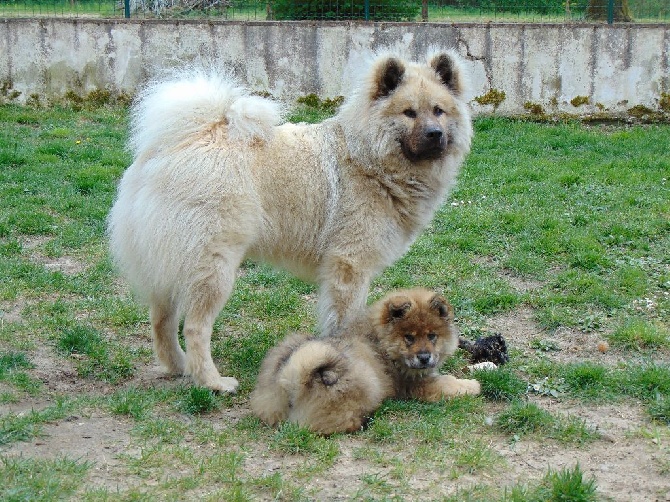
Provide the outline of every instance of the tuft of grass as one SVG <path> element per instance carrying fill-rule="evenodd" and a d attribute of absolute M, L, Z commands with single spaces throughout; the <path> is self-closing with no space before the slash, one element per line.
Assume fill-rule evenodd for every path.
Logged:
<path fill-rule="evenodd" d="M 143 420 L 137 422 L 133 430 L 136 435 L 142 439 L 146 440 L 150 439 L 154 439 L 166 444 L 177 444 L 183 442 L 184 437 L 189 429 L 188 424 L 178 420 L 162 417 L 152 417 L 147 413 L 141 415 Z"/>
<path fill-rule="evenodd" d="M 491 400 L 496 401 L 516 401 L 526 394 L 528 388 L 528 384 L 522 380 L 508 367 L 500 368 L 493 371 L 487 370 L 481 370 L 474 372 L 474 378 L 480 382 L 482 395 Z"/>
<path fill-rule="evenodd" d="M 586 399 L 601 399 L 607 396 L 611 387 L 609 377 L 611 372 L 604 366 L 588 362 L 568 364 L 563 368 L 562 375 L 569 392 Z"/>
<path fill-rule="evenodd" d="M 71 328 L 64 328 L 58 340 L 57 345 L 62 352 L 68 355 L 74 355 L 74 354 L 90 356 L 96 358 L 102 358 L 106 353 L 105 342 L 100 334 L 92 328 L 87 326 L 75 326 Z"/>
<path fill-rule="evenodd" d="M 512 436 L 515 440 L 529 434 L 535 434 L 556 440 L 562 443 L 583 444 L 594 440 L 599 437 L 596 431 L 588 427 L 584 421 L 575 417 L 556 416 L 538 406 L 537 404 L 529 402 L 514 402 L 496 418 L 496 426 L 502 431 Z"/>
<path fill-rule="evenodd" d="M 670 425 L 670 396 L 664 396 L 658 395 L 656 400 L 655 400 L 649 405 L 648 410 L 649 414 L 653 420 Z"/>
<path fill-rule="evenodd" d="M 25 372 L 20 370 L 33 368 L 34 366 L 28 359 L 27 355 L 23 352 L 18 352 L 10 351 L 0 354 L 0 381 L 4 381 L 10 383 L 20 390 L 32 395 L 37 395 L 42 387 L 42 383 Z M 11 400 L 11 394 L 6 394 L 4 400 Z"/>
<path fill-rule="evenodd" d="M 596 483 L 594 478 L 586 479 L 578 463 L 573 469 L 567 468 L 557 471 L 550 469 L 538 485 L 532 488 L 522 485 L 513 487 L 508 493 L 506 489 L 503 499 L 506 502 L 560 502 L 564 501 L 579 502 L 594 502 L 598 500 Z"/>
<path fill-rule="evenodd" d="M 109 406 L 110 410 L 113 414 L 130 416 L 137 420 L 142 420 L 146 418 L 150 415 L 155 403 L 154 400 L 149 397 L 147 393 L 140 389 L 131 387 L 117 392 L 111 395 L 109 399 Z"/>
<path fill-rule="evenodd" d="M 16 369 L 30 368 L 35 367 L 28 359 L 25 353 L 21 352 L 6 352 L 1 354 L 0 355 L 0 379 L 2 379 L 4 375 Z"/>
<path fill-rule="evenodd" d="M 91 377 L 114 383 L 121 381 L 130 377 L 134 372 L 132 357 L 127 351 L 112 348 L 111 344 L 94 327 L 79 325 L 62 328 L 61 333 L 57 341 L 57 347 L 62 353 L 74 356 L 79 374 L 84 377 Z"/>
<path fill-rule="evenodd" d="M 652 402 L 658 399 L 658 396 L 670 396 L 670 367 L 663 364 L 647 364 L 645 365 L 628 365 L 617 372 L 613 378 L 614 384 L 623 395 L 627 395 L 641 400 L 646 403 Z"/>
<path fill-rule="evenodd" d="M 187 414 L 194 415 L 209 413 L 217 409 L 219 405 L 218 402 L 217 397 L 212 390 L 204 387 L 193 386 L 186 390 L 185 394 L 180 402 L 179 406 L 180 410 Z"/>
<path fill-rule="evenodd" d="M 43 424 L 64 418 L 70 411 L 74 407 L 74 403 L 63 400 L 58 400 L 54 405 L 38 411 L 32 409 L 29 413 L 15 414 L 11 413 L 0 416 L 0 445 L 8 444 L 14 442 L 28 440 L 41 434 Z"/>
<path fill-rule="evenodd" d="M 320 436 L 309 430 L 294 423 L 286 422 L 277 429 L 272 438 L 270 444 L 271 449 L 283 454 L 296 455 L 306 455 L 311 466 L 305 468 L 304 474 L 323 471 L 331 466 L 338 457 L 340 453 L 338 445 L 334 438 L 327 438 Z"/>
<path fill-rule="evenodd" d="M 630 319 L 616 329 L 608 336 L 608 340 L 615 346 L 619 347 L 626 350 L 641 350 L 670 349 L 670 333 L 668 329 L 659 324 L 641 319 Z"/>
<path fill-rule="evenodd" d="M 513 404 L 506 410 L 499 415 L 496 420 L 497 427 L 504 432 L 510 434 L 520 437 L 529 433 L 546 430 L 554 425 L 555 419 L 551 414 L 534 403 L 523 402 L 519 402 Z"/>

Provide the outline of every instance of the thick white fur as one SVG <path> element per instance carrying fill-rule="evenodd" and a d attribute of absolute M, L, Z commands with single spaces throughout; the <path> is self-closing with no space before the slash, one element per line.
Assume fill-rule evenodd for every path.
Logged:
<path fill-rule="evenodd" d="M 165 147 L 166 138 L 177 144 L 220 121 L 228 121 L 228 133 L 231 138 L 243 141 L 250 141 L 254 139 L 267 140 L 272 135 L 273 127 L 281 121 L 281 108 L 278 103 L 256 96 L 249 95 L 248 91 L 235 83 L 234 78 L 225 73 L 218 73 L 214 70 L 193 69 L 174 75 L 166 80 L 154 81 L 142 90 L 137 99 L 131 122 L 130 148 L 135 156 Z"/>
<path fill-rule="evenodd" d="M 369 283 L 382 269 L 401 256 L 430 219 L 452 185 L 469 146 L 472 133 L 468 106 L 461 93 L 463 68 L 456 54 L 447 53 L 457 77 L 450 88 L 440 80 L 429 58 L 420 64 L 401 60 L 404 72 L 396 90 L 381 98 L 373 98 L 389 56 L 380 56 L 372 65 L 367 76 L 335 117 L 315 125 L 279 124 L 282 108 L 271 100 L 250 95 L 227 76 L 213 71 L 192 72 L 149 84 L 133 107 L 130 146 L 135 159 L 121 180 L 108 222 L 111 251 L 117 266 L 150 307 L 154 345 L 159 359 L 171 373 L 190 374 L 197 384 L 221 391 L 235 391 L 237 380 L 220 376 L 211 358 L 210 343 L 213 321 L 232 291 L 237 268 L 246 257 L 279 265 L 320 286 L 319 305 L 320 328 L 324 334 L 338 333 L 365 305 Z M 440 159 L 409 161 L 401 152 L 400 139 L 422 132 L 401 111 L 410 106 L 443 126 L 449 145 Z M 178 325 L 184 316 L 185 353 L 178 343 Z M 430 115 L 437 103 L 447 111 L 437 119 Z"/>

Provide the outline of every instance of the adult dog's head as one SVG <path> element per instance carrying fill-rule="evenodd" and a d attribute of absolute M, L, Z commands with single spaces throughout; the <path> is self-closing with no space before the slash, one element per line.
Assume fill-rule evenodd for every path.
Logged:
<path fill-rule="evenodd" d="M 425 62 L 412 62 L 395 55 L 379 56 L 372 65 L 364 84 L 358 91 L 343 107 L 342 114 L 351 116 L 345 122 L 377 157 L 400 155 L 413 164 L 441 160 L 451 156 L 461 157 L 469 150 L 471 135 L 470 117 L 465 92 L 467 86 L 463 64 L 454 51 L 443 51 L 430 54 Z"/>
<path fill-rule="evenodd" d="M 420 376 L 425 373 L 432 373 L 443 363 L 445 359 L 456 351 L 458 344 L 458 335 L 453 323 L 454 316 L 452 307 L 442 296 L 425 289 L 417 288 L 392 293 L 376 303 L 372 308 L 375 333 L 382 353 L 393 362 L 395 367 L 404 374 Z"/>

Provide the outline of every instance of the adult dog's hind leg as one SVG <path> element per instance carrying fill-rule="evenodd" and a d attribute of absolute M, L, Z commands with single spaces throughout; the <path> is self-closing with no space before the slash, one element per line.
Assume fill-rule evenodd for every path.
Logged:
<path fill-rule="evenodd" d="M 165 367 L 169 373 L 179 375 L 185 374 L 186 368 L 186 356 L 179 343 L 178 338 L 178 334 L 179 322 L 177 309 L 171 302 L 161 301 L 155 299 L 151 301 L 150 312 L 150 316 L 155 352 L 159 360 Z"/>
<path fill-rule="evenodd" d="M 232 291 L 235 278 L 235 273 L 242 260 L 243 252 L 236 253 L 229 250 L 226 254 L 214 253 L 206 268 L 209 274 L 199 278 L 190 287 L 190 304 L 187 309 L 183 331 L 186 344 L 186 371 L 192 377 L 196 384 L 220 392 L 235 392 L 239 383 L 234 377 L 221 377 L 211 357 L 211 338 L 213 326 L 216 317 L 227 301 Z"/>

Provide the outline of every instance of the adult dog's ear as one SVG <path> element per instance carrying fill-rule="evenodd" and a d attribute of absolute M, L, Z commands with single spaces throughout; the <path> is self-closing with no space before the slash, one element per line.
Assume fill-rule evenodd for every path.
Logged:
<path fill-rule="evenodd" d="M 392 322 L 404 318 L 410 310 L 412 304 L 410 299 L 404 296 L 396 296 L 389 298 L 386 304 L 386 312 L 387 310 L 386 322 Z"/>
<path fill-rule="evenodd" d="M 372 99 L 375 100 L 388 96 L 400 85 L 405 72 L 405 67 L 399 60 L 392 57 L 378 62 L 374 71 L 374 82 L 375 84 Z"/>
<path fill-rule="evenodd" d="M 453 321 L 454 317 L 453 307 L 440 295 L 435 295 L 430 302 L 430 308 L 436 311 L 440 317 L 447 321 Z"/>
<path fill-rule="evenodd" d="M 443 84 L 455 95 L 461 95 L 464 89 L 464 85 L 459 66 L 455 60 L 453 55 L 448 53 L 441 53 L 432 57 L 430 61 L 430 65 L 435 71 Z"/>

